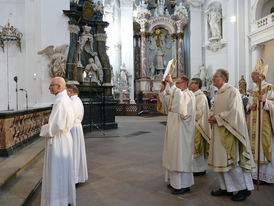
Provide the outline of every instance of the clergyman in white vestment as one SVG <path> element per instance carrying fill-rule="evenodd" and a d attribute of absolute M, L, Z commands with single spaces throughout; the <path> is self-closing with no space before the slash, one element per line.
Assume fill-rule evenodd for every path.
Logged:
<path fill-rule="evenodd" d="M 255 167 L 252 154 L 245 117 L 243 105 L 240 93 L 237 89 L 227 83 L 229 79 L 229 73 L 223 69 L 218 69 L 213 77 L 213 84 L 218 90 L 214 97 L 214 103 L 211 109 L 208 121 L 212 124 L 212 129 L 208 161 L 208 168 L 216 172 L 218 176 L 220 186 L 218 190 L 211 191 L 211 195 L 216 196 L 231 195 L 233 201 L 244 201 L 251 193 L 254 188 L 251 175 L 252 171 Z"/>
<path fill-rule="evenodd" d="M 260 180 L 260 184 L 274 184 L 274 86 L 264 80 L 267 73 L 268 66 L 264 64 L 264 60 L 260 58 L 257 63 L 255 68 L 251 75 L 252 79 L 256 86 L 250 91 L 249 101 L 247 106 L 248 110 L 247 115 L 247 120 L 253 156 L 257 167 L 258 157 L 258 135 L 259 137 L 258 127 L 259 119 L 258 115 L 259 101 L 263 102 L 262 103 L 261 116 L 261 123 L 260 146 L 260 172 L 259 176 Z M 258 87 L 259 81 L 259 75 L 263 76 L 262 77 L 262 84 L 261 95 L 259 95 L 259 91 Z M 257 168 L 252 175 L 253 179 L 257 180 Z"/>
<path fill-rule="evenodd" d="M 68 95 L 72 101 L 74 107 L 74 111 L 75 119 L 73 128 L 71 129 L 71 133 L 73 141 L 73 156 L 75 172 L 75 183 L 83 183 L 87 181 L 88 180 L 88 176 L 87 163 L 86 157 L 85 142 L 84 138 L 83 129 L 81 123 L 83 119 L 84 113 L 84 109 L 83 104 L 81 100 L 78 96 L 79 92 L 77 87 L 74 85 L 67 85 L 67 91 Z"/>
<path fill-rule="evenodd" d="M 46 142 L 45 151 L 43 173 L 41 200 L 41 206 L 69 206 L 67 205 L 76 206 L 75 180 L 73 163 L 72 144 L 72 139 L 70 131 L 74 123 L 74 112 L 72 103 L 65 90 L 66 84 L 63 78 L 59 77 L 54 77 L 51 81 L 49 88 L 50 92 L 56 96 L 56 99 L 49 118 L 48 124 L 42 126 L 40 133 L 40 136 L 46 137 Z"/>
<path fill-rule="evenodd" d="M 194 93 L 188 90 L 188 77 L 183 76 L 176 79 L 176 86 L 173 84 L 171 76 L 169 74 L 162 83 L 162 88 L 159 97 L 162 107 L 158 110 L 163 113 L 168 114 L 166 130 L 163 153 L 163 166 L 166 170 L 165 180 L 168 182 L 168 187 L 172 190 L 172 194 L 182 194 L 190 191 L 190 186 L 194 185 L 193 170 L 193 161 L 192 157 L 194 145 L 194 141 L 193 137 L 194 133 L 195 109 L 195 98 Z"/>
<path fill-rule="evenodd" d="M 205 95 L 201 90 L 202 84 L 202 80 L 199 78 L 192 78 L 191 83 L 190 81 L 189 89 L 193 92 L 194 92 L 196 102 L 195 123 L 194 141 L 193 166 L 194 176 L 203 175 L 206 173 L 208 163 L 207 162 L 208 153 L 210 140 L 210 124 L 208 123 L 209 113 L 209 109 L 207 97 Z"/>

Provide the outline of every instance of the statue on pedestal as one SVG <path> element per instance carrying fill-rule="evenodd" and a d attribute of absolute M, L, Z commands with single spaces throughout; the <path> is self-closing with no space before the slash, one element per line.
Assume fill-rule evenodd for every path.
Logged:
<path fill-rule="evenodd" d="M 79 53 L 81 57 L 81 53 L 82 54 L 84 50 L 92 55 L 94 55 L 93 52 L 93 35 L 90 33 L 91 27 L 87 26 L 83 26 L 83 31 L 79 38 L 79 42 L 78 40 L 79 46 Z M 85 47 L 87 43 L 89 47 Z"/>
<path fill-rule="evenodd" d="M 221 27 L 222 15 L 220 9 L 216 6 L 218 5 L 212 5 L 210 9 L 206 11 L 207 18 L 209 26 L 210 33 L 211 35 L 210 39 L 221 39 Z"/>
<path fill-rule="evenodd" d="M 156 66 L 155 66 L 157 71 L 159 71 L 159 73 L 163 73 L 164 69 L 165 70 L 164 66 L 164 62 L 163 58 L 164 54 L 161 48 L 159 47 L 158 46 L 157 52 L 155 58 L 156 62 Z"/>
<path fill-rule="evenodd" d="M 87 64 L 85 68 L 85 72 L 88 74 L 90 72 L 92 72 L 91 79 L 86 78 L 85 80 L 87 81 L 94 82 L 98 84 L 101 84 L 99 83 L 103 82 L 103 72 L 102 68 L 101 68 L 97 65 L 96 64 L 95 62 L 94 64 L 94 59 L 92 58 L 89 59 L 89 64 Z"/>
<path fill-rule="evenodd" d="M 211 83 L 212 85 L 212 80 L 211 80 L 207 70 L 204 65 L 201 65 L 199 70 L 199 74 L 198 72 L 195 76 L 201 79 L 202 81 L 202 86 L 201 90 L 204 91 L 209 91 L 210 89 Z"/>

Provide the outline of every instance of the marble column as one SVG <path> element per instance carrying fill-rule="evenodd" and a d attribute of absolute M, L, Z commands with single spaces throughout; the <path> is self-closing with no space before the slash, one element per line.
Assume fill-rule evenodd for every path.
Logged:
<path fill-rule="evenodd" d="M 184 71 L 183 64 L 183 38 L 184 34 L 183 33 L 179 33 L 178 35 L 177 33 L 177 41 L 176 39 L 177 43 L 177 76 L 179 76 L 183 74 L 185 74 L 186 71 Z"/>
<path fill-rule="evenodd" d="M 142 78 L 146 78 L 147 76 L 147 60 L 146 45 L 147 47 L 146 42 L 147 42 L 145 32 L 141 32 L 141 53 L 140 62 L 141 60 L 140 69 L 140 77 Z"/>

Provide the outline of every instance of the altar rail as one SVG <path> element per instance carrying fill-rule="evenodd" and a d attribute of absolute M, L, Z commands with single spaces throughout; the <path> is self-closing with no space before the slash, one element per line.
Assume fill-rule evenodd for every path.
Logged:
<path fill-rule="evenodd" d="M 141 115 L 143 110 L 143 114 L 154 115 L 160 115 L 159 111 L 158 113 L 157 110 L 157 104 L 155 103 L 139 103 L 137 104 L 117 104 L 116 107 L 116 115 L 121 116 L 135 116 L 139 114 Z"/>
<path fill-rule="evenodd" d="M 47 107 L 43 108 L 38 108 L 25 110 L 15 111 L 0 111 L 0 156 L 8 156 L 24 146 L 32 142 L 32 140 L 39 136 L 40 129 L 42 125 L 47 123 L 51 111 L 51 107 Z"/>

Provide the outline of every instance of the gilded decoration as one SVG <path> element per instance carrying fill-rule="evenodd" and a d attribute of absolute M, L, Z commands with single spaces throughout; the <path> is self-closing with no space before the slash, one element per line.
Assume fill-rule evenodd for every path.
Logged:
<path fill-rule="evenodd" d="M 93 2 L 87 1 L 84 3 L 83 10 L 83 11 L 82 15 L 84 19 L 89 20 L 91 19 L 94 14 L 94 12 L 95 4 Z"/>
<path fill-rule="evenodd" d="M 17 30 L 14 26 L 11 26 L 9 22 L 4 27 L 0 26 L 0 48 L 1 46 L 4 52 L 4 41 L 16 41 L 16 44 L 17 46 L 20 50 L 21 52 L 21 39 L 23 35 L 22 33 Z"/>

